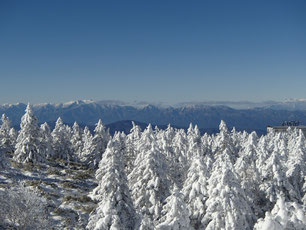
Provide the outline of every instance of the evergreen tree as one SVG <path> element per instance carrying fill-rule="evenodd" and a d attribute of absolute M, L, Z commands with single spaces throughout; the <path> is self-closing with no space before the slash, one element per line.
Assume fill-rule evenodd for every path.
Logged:
<path fill-rule="evenodd" d="M 8 168 L 9 164 L 9 162 L 7 158 L 6 157 L 5 152 L 0 149 L 0 171 L 2 171 Z"/>
<path fill-rule="evenodd" d="M 286 176 L 293 187 L 295 193 L 294 194 L 290 193 L 290 200 L 293 201 L 299 202 L 301 199 L 305 194 L 305 190 L 303 190 L 303 186 L 305 182 L 306 176 L 306 164 L 305 166 L 306 158 L 306 153 L 305 155 L 306 150 L 305 146 L 306 142 L 303 132 L 300 130 L 299 136 L 297 138 L 295 142 L 295 144 L 290 150 L 288 154 L 288 161 L 286 162 L 287 168 Z"/>
<path fill-rule="evenodd" d="M 288 200 L 290 196 L 289 194 L 295 193 L 293 188 L 285 174 L 286 170 L 285 166 L 281 160 L 281 156 L 279 154 L 280 151 L 278 146 L 274 144 L 274 150 L 271 155 L 270 155 L 266 161 L 264 166 L 262 168 L 262 175 L 261 175 L 264 179 L 262 184 L 260 185 L 260 189 L 266 194 L 266 198 L 271 202 L 270 207 L 269 206 L 267 210 L 272 209 L 272 203 L 275 203 L 278 195 L 284 195 Z M 276 136 L 277 140 L 280 136 Z"/>
<path fill-rule="evenodd" d="M 93 138 L 91 133 L 88 127 L 86 126 L 84 129 L 82 136 L 82 140 L 84 144 L 83 149 L 81 154 L 80 159 L 82 162 L 86 162 L 86 164 L 91 156 L 92 140 Z"/>
<path fill-rule="evenodd" d="M 188 145 L 188 141 L 186 133 L 183 129 L 178 129 L 175 134 L 172 142 L 173 147 L 172 147 L 174 154 L 175 159 L 175 163 L 172 168 L 172 171 L 170 171 L 173 176 L 172 177 L 173 179 L 180 188 L 183 184 L 184 182 L 186 177 L 186 173 L 188 169 L 189 165 L 187 158 Z"/>
<path fill-rule="evenodd" d="M 208 172 L 206 166 L 203 161 L 203 159 L 199 156 L 194 156 L 185 181 L 182 192 L 184 195 L 187 206 L 190 212 L 190 216 L 191 224 L 195 229 L 204 229 L 204 221 L 203 219 L 205 214 L 206 208 L 205 203 L 208 197 L 207 188 L 208 182 L 207 184 L 208 177 L 209 179 Z"/>
<path fill-rule="evenodd" d="M 221 121 L 219 127 L 219 131 L 220 131 L 215 138 L 214 146 L 212 150 L 213 150 L 214 155 L 216 156 L 223 153 L 223 152 L 226 148 L 231 161 L 233 165 L 234 164 L 238 156 L 238 154 L 235 147 L 230 133 L 228 130 L 226 123 L 222 120 Z"/>
<path fill-rule="evenodd" d="M 111 138 L 111 136 L 108 128 L 107 130 L 104 124 L 103 124 L 101 119 L 99 119 L 94 131 L 96 136 L 99 136 L 100 140 L 102 140 L 103 146 L 104 146 L 104 150 L 105 150 L 108 143 Z"/>
<path fill-rule="evenodd" d="M 152 143 L 157 144 L 156 141 L 156 137 L 153 131 L 152 126 L 150 123 L 143 132 L 142 131 L 141 137 L 138 142 L 136 147 L 136 151 L 141 152 L 145 152 L 151 149 L 152 145 Z"/>
<path fill-rule="evenodd" d="M 45 151 L 41 143 L 40 130 L 38 126 L 37 118 L 35 116 L 29 103 L 26 108 L 26 112 L 21 119 L 21 123 L 20 125 L 21 129 L 18 136 L 17 140 L 16 149 L 14 156 L 14 160 L 22 163 L 29 162 L 33 163 L 37 162 L 44 163 L 46 158 Z"/>
<path fill-rule="evenodd" d="M 86 229 L 104 230 L 105 229 L 135 229 L 135 224 L 136 217 L 135 212 L 130 195 L 124 170 L 122 158 L 123 154 L 121 148 L 122 144 L 122 140 L 119 132 L 109 143 L 105 152 L 99 164 L 99 167 L 96 173 L 96 178 L 99 183 L 92 193 L 92 197 L 99 202 L 96 210 L 91 215 Z"/>
<path fill-rule="evenodd" d="M 172 193 L 165 201 L 166 204 L 163 207 L 161 214 L 160 222 L 156 227 L 157 230 L 191 230 L 192 228 L 190 224 L 189 216 L 189 212 L 185 203 L 183 194 L 179 192 L 179 188 L 175 186 Z"/>
<path fill-rule="evenodd" d="M 69 127 L 63 124 L 63 120 L 59 117 L 56 122 L 55 128 L 54 129 L 51 134 L 52 136 L 53 144 L 52 142 L 52 147 L 54 151 L 55 157 L 56 158 L 62 159 L 70 161 L 73 160 L 73 155 L 71 149 L 71 145 L 70 141 L 71 135 Z"/>
<path fill-rule="evenodd" d="M 94 137 L 90 137 L 88 134 L 86 143 L 84 147 L 85 148 L 84 152 L 85 152 L 87 156 L 87 160 L 86 161 L 89 166 L 95 168 L 97 167 L 100 161 L 109 141 L 111 138 L 110 134 L 108 129 L 107 131 L 101 120 L 100 119 L 96 125 L 94 132 L 95 132 Z M 88 146 L 87 148 L 86 150 L 86 146 Z"/>
<path fill-rule="evenodd" d="M 167 162 L 168 167 L 168 171 L 172 181 L 179 187 L 182 187 L 183 179 L 182 157 L 180 151 L 175 151 L 174 147 L 173 140 L 175 133 L 174 129 L 169 125 L 167 129 L 164 132 L 163 130 L 159 131 L 159 136 L 157 140 L 157 143 L 163 155 L 164 155 Z"/>
<path fill-rule="evenodd" d="M 257 140 L 258 138 L 255 132 L 252 132 L 249 136 L 247 142 L 243 143 L 241 149 L 239 153 L 239 157 L 235 164 L 235 168 L 238 175 L 241 181 L 241 188 L 244 190 L 250 206 L 256 215 L 257 216 L 261 216 L 264 214 L 260 205 L 262 199 L 262 195 L 259 189 L 260 177 L 258 170 L 256 166 L 256 159 L 258 155 L 257 150 Z"/>
<path fill-rule="evenodd" d="M 187 135 L 188 143 L 187 157 L 187 161 L 190 162 L 194 155 L 195 156 L 203 156 L 202 149 L 201 141 L 201 137 L 200 132 L 197 126 L 197 125 L 193 128 L 192 124 L 190 124 Z"/>
<path fill-rule="evenodd" d="M 209 134 L 205 133 L 201 138 L 202 147 L 203 149 L 202 151 L 205 156 L 207 155 L 211 155 L 212 151 L 212 146 L 213 142 L 212 138 Z"/>
<path fill-rule="evenodd" d="M 7 118 L 4 113 L 2 116 L 2 124 L 0 128 L 0 170 L 3 170 L 9 167 L 9 162 L 6 156 L 7 153 L 9 152 L 13 152 L 13 144 L 11 138 L 9 134 L 10 130 L 10 122 L 8 118 Z"/>
<path fill-rule="evenodd" d="M 139 147 L 141 150 L 137 156 L 135 162 L 135 166 L 131 173 L 129 174 L 128 178 L 131 190 L 135 208 L 141 217 L 146 219 L 147 217 L 154 224 L 160 216 L 161 207 L 163 202 L 169 194 L 170 181 L 165 163 L 165 159 L 157 147 L 155 141 L 147 143 L 142 142 L 138 143 L 143 147 Z M 150 140 L 152 137 L 152 130 L 149 126 L 142 136 L 141 140 Z"/>
<path fill-rule="evenodd" d="M 267 160 L 270 155 L 269 151 L 268 150 L 268 143 L 269 141 L 268 136 L 261 136 L 259 140 L 257 145 L 257 149 L 256 150 L 258 155 L 257 156 L 256 163 L 256 167 L 261 175 L 263 175 L 263 168 L 265 167 L 266 163 Z"/>
<path fill-rule="evenodd" d="M 12 139 L 10 135 L 11 125 L 11 123 L 8 117 L 4 114 L 3 114 L 1 118 L 2 124 L 0 128 L 0 150 L 1 148 L 3 152 L 8 153 L 12 153 L 14 150 L 14 144 Z"/>
<path fill-rule="evenodd" d="M 74 122 L 72 129 L 71 145 L 72 147 L 73 155 L 77 158 L 81 158 L 82 150 L 83 152 L 84 145 L 82 137 L 83 130 L 80 127 L 77 122 Z"/>
<path fill-rule="evenodd" d="M 47 159 L 49 159 L 53 158 L 54 154 L 54 152 L 52 148 L 52 140 L 51 131 L 49 126 L 45 121 L 45 123 L 41 125 L 40 129 L 41 133 L 41 138 L 42 138 L 41 142 L 42 148 L 43 148 L 45 152 L 44 155 L 45 155 Z"/>
<path fill-rule="evenodd" d="M 17 142 L 18 132 L 13 128 L 11 128 L 9 133 L 10 137 L 11 143 L 13 147 L 12 149 L 13 149 L 12 151 L 14 152 L 15 151 L 15 147 Z"/>
<path fill-rule="evenodd" d="M 207 210 L 204 218 L 206 226 L 206 230 L 223 229 L 252 229 L 253 215 L 251 209 L 248 204 L 244 191 L 241 189 L 238 177 L 234 170 L 233 166 L 230 159 L 230 153 L 226 149 L 215 161 L 212 173 L 208 181 L 208 193 L 209 197 L 206 202 Z"/>
<path fill-rule="evenodd" d="M 259 219 L 255 225 L 253 230 L 288 230 L 286 229 L 302 230 L 306 229 L 306 217 L 302 207 L 294 202 L 286 202 L 284 197 L 280 196 L 271 212 L 266 212 L 264 219 Z"/>
<path fill-rule="evenodd" d="M 137 144 L 141 137 L 142 131 L 141 133 L 141 128 L 132 121 L 132 128 L 127 136 L 126 140 L 126 144 L 125 159 L 126 159 L 125 164 L 126 173 L 129 174 L 132 170 L 133 169 L 135 160 L 138 152 L 137 151 Z"/>

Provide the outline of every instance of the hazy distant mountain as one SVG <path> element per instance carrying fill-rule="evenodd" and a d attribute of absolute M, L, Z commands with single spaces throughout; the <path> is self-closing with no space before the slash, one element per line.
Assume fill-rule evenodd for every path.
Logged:
<path fill-rule="evenodd" d="M 132 103 L 126 103 L 118 101 L 98 101 L 100 102 L 82 100 L 59 104 L 42 104 L 34 105 L 34 111 L 40 122 L 54 122 L 59 116 L 67 123 L 71 124 L 75 121 L 81 124 L 92 126 L 101 118 L 104 123 L 107 124 L 119 122 L 118 126 L 123 126 L 128 123 L 122 121 L 132 120 L 146 124 L 150 123 L 158 125 L 164 125 L 171 124 L 178 127 L 188 127 L 189 123 L 198 124 L 199 128 L 209 130 L 215 130 L 218 126 L 221 119 L 225 120 L 229 127 L 235 126 L 238 130 L 266 130 L 266 125 L 278 125 L 286 120 L 299 120 L 302 124 L 306 124 L 306 100 L 289 100 L 282 102 L 265 102 L 261 103 L 243 102 L 196 102 L 182 103 L 170 106 L 160 103 L 155 105 L 144 102 Z M 12 121 L 13 125 L 19 125 L 21 116 L 22 116 L 27 105 L 20 103 L 12 105 L 7 104 L 0 106 L 0 114 L 5 113 Z"/>

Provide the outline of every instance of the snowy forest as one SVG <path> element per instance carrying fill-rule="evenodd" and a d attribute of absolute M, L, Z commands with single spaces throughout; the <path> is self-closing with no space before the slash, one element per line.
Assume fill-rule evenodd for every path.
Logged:
<path fill-rule="evenodd" d="M 255 133 L 239 132 L 234 129 L 229 130 L 225 122 L 221 120 L 218 134 L 201 135 L 197 125 L 190 125 L 187 131 L 169 126 L 164 131 L 150 125 L 144 130 L 133 123 L 133 127 L 128 134 L 117 132 L 112 137 L 100 119 L 97 123 L 93 133 L 86 127 L 82 128 L 75 122 L 72 127 L 64 124 L 60 117 L 52 131 L 46 122 L 40 126 L 29 104 L 21 120 L 19 132 L 11 127 L 9 118 L 3 114 L 0 130 L 0 229 L 87 229 L 91 230 L 122 229 L 140 229 L 144 230 L 157 229 L 181 229 L 232 230 L 254 229 L 259 230 L 306 229 L 306 187 L 305 178 L 306 142 L 303 132 L 291 127 L 286 132 L 278 133 L 272 131 L 260 137 Z M 81 185 L 84 203 L 80 207 L 63 206 L 80 194 Z M 54 191 L 68 191 L 74 196 L 65 196 Z M 88 172 L 88 176 L 81 177 L 79 172 Z M 93 204 L 90 210 L 84 210 L 89 204 Z M 63 185 L 71 185 L 66 190 Z"/>

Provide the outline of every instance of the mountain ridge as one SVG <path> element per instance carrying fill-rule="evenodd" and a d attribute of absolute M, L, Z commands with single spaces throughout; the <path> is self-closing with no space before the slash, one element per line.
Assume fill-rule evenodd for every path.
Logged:
<path fill-rule="evenodd" d="M 217 106 L 224 106 L 229 107 L 235 109 L 243 109 L 266 108 L 280 109 L 295 110 L 306 110 L 306 99 L 301 98 L 299 99 L 287 99 L 282 101 L 278 101 L 268 100 L 260 102 L 246 101 L 191 101 L 175 103 L 156 102 L 138 101 L 128 102 L 117 100 L 86 100 L 88 99 L 81 100 L 77 100 L 65 102 L 57 103 L 43 103 L 33 104 L 34 107 L 52 106 L 61 108 L 73 106 L 77 106 L 87 104 L 96 104 L 100 106 L 129 106 L 137 108 L 143 108 L 149 106 L 154 106 L 160 108 L 180 108 L 184 107 Z M 7 103 L 0 105 L 0 107 L 6 107 L 6 108 L 14 106 L 26 105 L 26 103 L 19 102 L 17 103 L 13 103 L 11 104 Z"/>
<path fill-rule="evenodd" d="M 306 124 L 306 99 L 298 99 L 275 103 L 270 102 L 269 106 L 239 109 L 231 107 L 221 103 L 217 104 L 209 104 L 209 102 L 184 104 L 174 106 L 157 103 L 153 104 L 144 102 L 134 103 L 126 103 L 119 101 L 104 101 L 80 100 L 56 104 L 46 103 L 33 105 L 33 109 L 40 122 L 55 122 L 59 116 L 66 123 L 72 124 L 75 121 L 81 124 L 92 126 L 96 124 L 99 119 L 102 119 L 103 123 L 108 124 L 122 121 L 131 120 L 147 124 L 149 123 L 161 126 L 170 124 L 174 126 L 186 128 L 191 123 L 196 124 L 202 129 L 213 129 L 217 128 L 221 120 L 225 120 L 229 127 L 235 127 L 239 130 L 266 130 L 266 126 L 271 125 L 280 125 L 283 121 L 294 120 L 299 120 L 302 124 Z M 15 104 L 10 104 L 0 105 L 0 114 L 5 113 L 11 120 L 13 126 L 19 125 L 21 116 L 25 113 L 26 104 L 20 103 Z"/>

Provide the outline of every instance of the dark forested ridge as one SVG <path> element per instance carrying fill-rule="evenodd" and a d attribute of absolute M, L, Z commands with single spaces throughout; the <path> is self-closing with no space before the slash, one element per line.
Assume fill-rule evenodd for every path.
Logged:
<path fill-rule="evenodd" d="M 234 127 L 231 131 L 223 120 L 220 124 L 216 134 L 201 133 L 197 125 L 190 124 L 187 130 L 176 128 L 169 126 L 165 129 L 153 128 L 150 124 L 144 129 L 133 122 L 129 133 L 117 132 L 112 136 L 100 119 L 96 124 L 93 133 L 88 127 L 82 128 L 76 122 L 71 126 L 65 124 L 61 118 L 57 119 L 55 127 L 51 129 L 46 122 L 40 126 L 32 108 L 28 105 L 25 113 L 22 117 L 19 132 L 12 128 L 8 117 L 3 115 L 0 130 L 0 228 L 35 229 L 133 229 L 238 229 L 274 230 L 297 229 L 301 230 L 306 228 L 306 181 L 306 142 L 303 132 L 291 127 L 286 132 L 280 133 L 270 132 L 260 137 L 254 132 L 237 131 Z"/>

